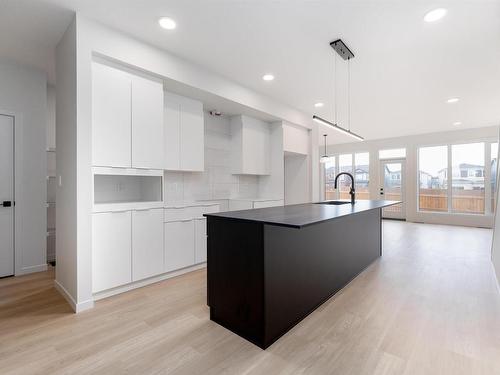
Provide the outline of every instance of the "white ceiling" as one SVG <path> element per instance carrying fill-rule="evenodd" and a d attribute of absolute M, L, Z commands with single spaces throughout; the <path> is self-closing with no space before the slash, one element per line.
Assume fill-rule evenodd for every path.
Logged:
<path fill-rule="evenodd" d="M 73 10 L 194 62 L 244 85 L 312 115 L 314 113 L 332 120 L 334 53 L 328 42 L 341 37 L 356 55 L 351 64 L 351 129 L 369 139 L 389 137 L 456 129 L 452 122 L 462 121 L 462 128 L 496 125 L 500 124 L 500 1 L 364 0 L 170 0 L 46 0 L 0 0 L 0 53 L 45 69 L 53 76 L 53 62 L 52 51 L 69 21 Z M 346 104 L 346 63 L 338 59 L 338 123 L 347 127 Z M 425 12 L 439 6 L 448 8 L 448 15 L 432 25 L 422 21 Z M 168 32 L 159 28 L 156 21 L 159 16 L 170 16 L 178 22 L 177 30 Z M 269 72 L 277 76 L 274 82 L 263 82 L 261 76 Z M 332 132 L 328 143 L 349 141 Z M 454 105 L 445 103 L 446 99 L 457 96 L 462 100 Z M 326 103 L 323 109 L 316 111 L 313 105 L 317 100 Z"/>

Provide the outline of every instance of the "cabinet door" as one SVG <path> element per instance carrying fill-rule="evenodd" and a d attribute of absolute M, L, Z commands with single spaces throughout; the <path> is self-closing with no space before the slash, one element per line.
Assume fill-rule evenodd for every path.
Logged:
<path fill-rule="evenodd" d="M 259 121 L 253 120 L 247 120 L 243 127 L 242 158 L 243 171 L 247 174 L 262 175 L 268 175 L 270 171 L 269 154 L 270 156 L 270 138 L 269 125 Z"/>
<path fill-rule="evenodd" d="M 230 199 L 229 202 L 229 211 L 247 210 L 250 209 L 255 208 L 253 207 L 253 203 L 252 201 L 238 200 L 234 200 Z"/>
<path fill-rule="evenodd" d="M 92 165 L 100 166 L 131 167 L 131 83 L 130 76 L 119 70 L 97 63 L 92 63 Z"/>
<path fill-rule="evenodd" d="M 194 220 L 195 224 L 195 264 L 206 262 L 207 260 L 207 239 L 206 222 L 206 218 L 200 218 Z"/>
<path fill-rule="evenodd" d="M 181 221 L 165 223 L 164 238 L 165 253 L 164 254 L 166 272 L 175 270 L 190 266 L 194 264 L 194 220 L 187 220 L 185 221 Z"/>
<path fill-rule="evenodd" d="M 132 282 L 131 281 L 131 211 L 124 211 L 122 212 L 117 212 L 97 213 L 92 215 L 92 288 L 93 292 L 97 292 L 109 289 Z"/>
<path fill-rule="evenodd" d="M 132 280 L 135 281 L 161 274 L 163 271 L 163 259 L 164 255 L 163 244 L 164 239 L 163 230 L 163 209 L 150 209 L 148 210 L 136 210 L 132 212 Z"/>
<path fill-rule="evenodd" d="M 203 108 L 202 103 L 197 101 L 186 98 L 183 98 L 181 103 L 180 126 L 180 169 L 188 171 L 204 171 L 204 129 Z"/>
<path fill-rule="evenodd" d="M 165 157 L 164 164 L 164 168 L 168 170 L 179 170 L 180 166 L 180 97 L 169 93 L 165 93 L 164 108 L 164 153 Z"/>
<path fill-rule="evenodd" d="M 283 206 L 284 202 L 283 200 L 273 200 L 271 201 L 255 201 L 254 203 L 254 207 L 255 209 L 260 208 L 275 207 L 279 206 Z"/>
<path fill-rule="evenodd" d="M 133 76 L 132 79 L 132 167 L 143 168 L 163 169 L 164 157 L 163 130 L 163 87 L 161 83 L 156 82 L 139 77 Z"/>

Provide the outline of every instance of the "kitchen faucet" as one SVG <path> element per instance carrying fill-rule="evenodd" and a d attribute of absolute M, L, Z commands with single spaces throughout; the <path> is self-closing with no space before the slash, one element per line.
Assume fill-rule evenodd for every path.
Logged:
<path fill-rule="evenodd" d="M 351 204 L 354 204 L 355 202 L 355 195 L 354 182 L 354 178 L 352 174 L 347 172 L 341 172 L 335 177 L 334 188 L 337 189 L 337 184 L 338 178 L 342 175 L 346 175 L 350 177 L 351 181 L 351 186 L 349 192 L 349 193 L 351 197 Z"/>

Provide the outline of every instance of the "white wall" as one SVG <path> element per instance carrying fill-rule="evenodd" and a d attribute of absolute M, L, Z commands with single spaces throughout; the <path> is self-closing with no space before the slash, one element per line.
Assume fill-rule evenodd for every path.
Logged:
<path fill-rule="evenodd" d="M 405 147 L 407 151 L 406 164 L 406 217 L 407 221 L 448 224 L 488 227 L 493 227 L 493 215 L 477 215 L 418 212 L 417 207 L 417 151 L 419 147 L 457 143 L 483 141 L 494 141 L 498 139 L 497 127 L 488 127 L 484 128 L 466 129 L 447 132 L 432 133 L 402 137 L 327 146 L 328 154 L 333 155 L 341 153 L 370 152 L 370 191 L 371 199 L 378 199 L 378 190 L 380 186 L 378 155 L 378 150 Z M 320 183 L 321 196 L 324 197 L 324 184 Z"/>
<path fill-rule="evenodd" d="M 495 213 L 494 226 L 492 246 L 492 260 L 497 280 L 497 286 L 500 281 L 500 211 L 498 208 L 498 204 L 500 197 L 500 189 L 497 188 L 496 197 L 496 209 Z M 497 181 L 500 181 L 500 168 L 497 168 Z M 500 160 L 500 147 L 499 152 L 497 156 L 497 161 Z"/>
<path fill-rule="evenodd" d="M 311 200 L 309 177 L 310 165 L 308 155 L 300 155 L 286 154 L 284 160 L 284 170 L 285 202 L 286 205 L 310 202 Z"/>
<path fill-rule="evenodd" d="M 15 261 L 15 274 L 18 275 L 31 272 L 42 271 L 46 269 L 46 209 L 45 205 L 46 195 L 46 159 L 45 154 L 46 140 L 46 132 L 47 82 L 45 73 L 0 59 L 0 110 L 16 116 L 15 125 L 15 247 L 16 254 Z"/>
<path fill-rule="evenodd" d="M 181 172 L 165 171 L 165 202 L 204 200 L 225 200 L 237 197 L 257 197 L 259 176 L 244 176 L 231 174 L 231 142 L 230 119 L 224 116 L 216 117 L 204 112 L 205 138 L 205 172 Z"/>
<path fill-rule="evenodd" d="M 320 201 L 324 195 L 322 192 L 322 185 L 321 183 L 322 175 L 320 174 L 319 159 L 320 152 L 317 146 L 317 141 L 319 138 L 319 126 L 317 123 L 313 123 L 310 133 L 310 148 L 311 162 L 310 166 L 311 170 L 310 172 L 311 184 L 311 200 L 314 202 Z"/>
<path fill-rule="evenodd" d="M 74 309 L 76 309 L 78 299 L 77 292 L 77 239 L 76 235 L 77 229 L 77 170 L 76 165 L 77 143 L 77 117 L 76 96 L 77 92 L 76 61 L 76 25 L 74 21 L 66 31 L 56 50 L 56 70 L 57 74 L 56 107 L 56 151 L 57 179 L 61 184 L 57 186 L 56 207 L 56 227 L 58 232 L 56 238 L 56 285 Z"/>
<path fill-rule="evenodd" d="M 262 198 L 277 199 L 284 199 L 284 169 L 283 136 L 283 122 L 278 122 L 270 124 L 270 153 L 268 156 L 270 169 L 270 174 L 266 176 L 259 176 L 258 197 Z"/>
<path fill-rule="evenodd" d="M 47 125 L 46 130 L 46 149 L 52 149 L 56 147 L 56 88 L 52 85 L 47 85 L 47 104 L 46 121 Z"/>

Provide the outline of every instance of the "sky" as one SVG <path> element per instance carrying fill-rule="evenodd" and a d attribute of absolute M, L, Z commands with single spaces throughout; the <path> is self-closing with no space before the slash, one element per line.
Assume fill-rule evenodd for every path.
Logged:
<path fill-rule="evenodd" d="M 436 177 L 440 169 L 447 168 L 447 158 L 448 160 L 447 146 L 434 146 L 432 147 L 423 147 L 419 149 L 419 167 L 420 171 L 424 171 Z M 484 151 L 485 143 L 469 143 L 471 144 L 451 145 L 452 163 L 452 167 L 456 167 L 460 164 L 464 163 L 484 166 Z M 496 147 L 494 151 L 497 151 L 497 145 Z"/>

